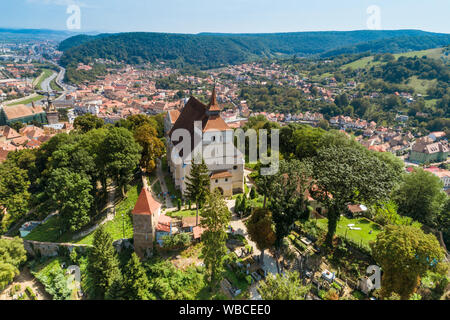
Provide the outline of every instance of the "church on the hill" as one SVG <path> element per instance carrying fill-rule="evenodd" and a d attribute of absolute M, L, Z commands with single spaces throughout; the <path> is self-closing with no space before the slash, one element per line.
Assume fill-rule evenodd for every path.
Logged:
<path fill-rule="evenodd" d="M 167 156 L 169 168 L 175 182 L 176 187 L 184 194 L 186 190 L 186 181 L 189 176 L 192 162 L 192 158 L 197 156 L 192 150 L 196 150 L 196 144 L 202 143 L 202 150 L 214 150 L 211 152 L 203 152 L 203 157 L 209 170 L 211 182 L 211 192 L 217 189 L 226 197 L 230 197 L 235 193 L 241 193 L 244 189 L 244 167 L 245 163 L 243 155 L 233 146 L 233 140 L 229 138 L 233 131 L 220 116 L 221 109 L 217 102 L 215 87 L 214 89 L 209 104 L 205 105 L 194 97 L 190 98 L 181 111 L 175 110 L 168 111 L 165 121 L 165 126 L 167 138 Z M 182 152 L 175 155 L 176 159 L 172 157 L 172 151 L 177 144 L 182 142 L 171 138 L 177 138 L 172 134 L 178 129 L 184 129 L 191 133 L 191 152 Z M 194 137 L 194 125 L 195 121 L 201 123 L 201 131 L 202 138 L 199 143 Z M 224 150 L 232 150 L 232 152 L 227 152 Z"/>

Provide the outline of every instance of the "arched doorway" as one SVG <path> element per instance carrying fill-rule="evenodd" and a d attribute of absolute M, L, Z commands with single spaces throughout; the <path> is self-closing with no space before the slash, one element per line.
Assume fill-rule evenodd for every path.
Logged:
<path fill-rule="evenodd" d="M 218 190 L 221 194 L 223 197 L 224 193 L 224 192 L 222 188 L 220 187 L 218 187 L 214 190 Z"/>

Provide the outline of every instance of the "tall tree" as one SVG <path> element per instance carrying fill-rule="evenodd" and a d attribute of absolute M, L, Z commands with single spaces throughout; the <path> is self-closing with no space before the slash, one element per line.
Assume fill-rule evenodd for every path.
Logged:
<path fill-rule="evenodd" d="M 156 167 L 156 159 L 160 158 L 164 154 L 165 148 L 164 143 L 157 137 L 157 133 L 156 129 L 149 124 L 145 124 L 136 128 L 134 135 L 135 140 L 139 143 L 142 148 L 142 152 L 140 165 L 143 169 L 144 167 L 148 173 L 152 172 Z"/>
<path fill-rule="evenodd" d="M 28 177 L 27 171 L 18 167 L 12 160 L 8 160 L 1 164 L 0 165 L 0 207 L 6 208 L 7 212 L 7 216 L 3 217 L 0 228 L 6 230 L 10 224 L 19 219 L 27 213 L 29 206 L 30 196 L 30 192 L 28 191 L 30 184 Z"/>
<path fill-rule="evenodd" d="M 135 141 L 131 132 L 124 128 L 114 128 L 109 130 L 100 149 L 102 155 L 103 163 L 107 175 L 114 180 L 122 191 L 123 196 L 125 196 L 125 186 L 132 178 L 133 174 L 136 170 L 140 160 L 141 154 L 141 148 L 137 142 Z"/>
<path fill-rule="evenodd" d="M 19 273 L 19 266 L 27 260 L 26 251 L 23 244 L 23 240 L 19 238 L 16 238 L 12 240 L 6 239 L 0 239 L 0 290 L 7 286 Z"/>
<path fill-rule="evenodd" d="M 132 255 L 125 268 L 123 274 L 124 293 L 124 297 L 129 300 L 148 300 L 148 293 L 150 286 L 150 284 L 145 271 L 138 257 L 134 252 Z"/>
<path fill-rule="evenodd" d="M 340 216 L 345 210 L 347 203 L 361 203 L 370 204 L 387 199 L 389 194 L 397 181 L 398 172 L 387 162 L 383 161 L 371 152 L 360 147 L 349 146 L 335 146 L 333 145 L 319 149 L 317 155 L 313 160 L 312 168 L 315 185 L 311 188 L 310 192 L 313 198 L 327 206 L 328 228 L 326 239 L 327 244 L 331 246 Z"/>
<path fill-rule="evenodd" d="M 289 271 L 284 274 L 269 274 L 265 280 L 260 282 L 258 290 L 263 300 L 305 300 L 306 294 L 310 291 L 311 287 L 309 286 L 304 286 L 301 281 L 299 274 L 295 271 Z"/>
<path fill-rule="evenodd" d="M 55 209 L 59 209 L 59 217 L 63 231 L 68 231 L 75 232 L 79 230 L 90 222 L 90 212 L 93 201 L 93 198 L 90 192 L 92 188 L 91 182 L 85 176 L 75 172 L 73 172 L 66 168 L 58 168 L 51 173 L 51 177 L 49 181 L 48 192 L 50 193 L 55 205 Z"/>
<path fill-rule="evenodd" d="M 247 223 L 247 227 L 248 233 L 252 241 L 254 241 L 261 252 L 260 260 L 262 265 L 264 264 L 264 251 L 271 248 L 275 244 L 276 236 L 272 220 L 272 215 L 270 211 L 266 209 L 261 209 L 259 208 L 254 210 Z"/>
<path fill-rule="evenodd" d="M 447 195 L 443 191 L 443 185 L 440 179 L 435 175 L 420 168 L 415 168 L 412 173 L 404 175 L 403 181 L 393 196 L 394 200 L 398 205 L 398 212 L 402 215 L 409 216 L 416 220 L 429 225 L 433 227 L 437 227 L 437 222 L 447 199 Z"/>
<path fill-rule="evenodd" d="M 448 266 L 442 263 L 444 256 L 444 252 L 436 238 L 433 234 L 425 234 L 421 229 L 411 226 L 398 226 L 388 225 L 377 237 L 375 242 L 371 243 L 372 253 L 375 260 L 380 266 L 384 272 L 382 280 L 382 297 L 388 297 L 394 292 L 400 295 L 404 299 L 409 299 L 419 284 L 419 278 L 424 275 L 429 270 L 436 271 L 442 274 L 446 274 Z"/>
<path fill-rule="evenodd" d="M 231 214 L 222 196 L 218 190 L 207 197 L 207 201 L 201 212 L 202 219 L 201 226 L 205 230 L 202 236 L 202 241 L 204 245 L 202 249 L 202 253 L 207 273 L 207 281 L 211 289 L 212 290 L 216 288 L 222 277 L 223 268 L 223 260 L 227 252 L 226 242 L 227 238 L 227 234 L 226 231 L 231 219 Z"/>
<path fill-rule="evenodd" d="M 310 169 L 306 164 L 298 160 L 285 161 L 280 160 L 279 170 L 274 179 L 273 187 L 269 207 L 272 213 L 272 218 L 275 225 L 275 229 L 276 239 L 275 243 L 277 262 L 277 267 L 279 271 L 278 257 L 284 238 L 289 235 L 293 227 L 295 221 L 299 220 L 306 209 L 308 203 L 305 194 L 309 188 L 310 182 Z"/>
<path fill-rule="evenodd" d="M 93 246 L 90 251 L 88 258 L 88 270 L 93 280 L 94 291 L 97 298 L 103 299 L 106 293 L 114 282 L 120 280 L 121 276 L 117 254 L 113 245 L 113 240 L 109 233 L 106 231 L 103 225 L 94 232 Z"/>
<path fill-rule="evenodd" d="M 187 199 L 192 201 L 196 203 L 196 225 L 200 224 L 199 223 L 199 207 L 205 203 L 210 192 L 210 182 L 209 171 L 203 159 L 201 164 L 197 164 L 193 162 L 191 168 L 189 175 L 186 179 L 186 191 L 184 195 Z"/>

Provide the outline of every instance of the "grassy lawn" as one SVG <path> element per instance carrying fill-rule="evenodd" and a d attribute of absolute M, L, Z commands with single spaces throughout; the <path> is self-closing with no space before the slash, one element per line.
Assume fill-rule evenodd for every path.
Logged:
<path fill-rule="evenodd" d="M 148 179 L 149 185 L 152 185 L 157 179 L 156 172 L 153 172 L 148 175 Z"/>
<path fill-rule="evenodd" d="M 394 54 L 397 59 L 402 56 L 407 58 L 416 56 L 420 58 L 423 56 L 427 56 L 428 58 L 439 59 L 444 56 L 442 55 L 443 49 L 441 48 L 436 48 L 434 49 L 408 52 L 404 53 Z M 348 64 L 341 66 L 341 69 L 351 68 L 352 70 L 359 69 L 369 68 L 376 65 L 385 64 L 381 61 L 373 61 L 373 56 L 368 56 L 352 62 Z"/>
<path fill-rule="evenodd" d="M 44 98 L 45 97 L 41 95 L 37 95 L 37 96 L 23 100 L 21 100 L 12 104 L 8 104 L 6 105 L 12 106 L 21 104 L 25 104 L 25 105 L 30 103 L 33 102 L 40 100 Z"/>
<path fill-rule="evenodd" d="M 62 91 L 62 89 L 56 82 L 56 78 L 54 79 L 50 82 L 50 86 L 52 90 L 57 91 Z"/>
<path fill-rule="evenodd" d="M 181 194 L 179 190 L 177 189 L 176 188 L 174 182 L 172 178 L 168 173 L 164 178 L 168 191 L 170 196 L 175 196 L 175 198 L 174 200 L 178 198 L 181 198 Z"/>
<path fill-rule="evenodd" d="M 153 192 L 157 195 L 160 194 L 162 190 L 161 185 L 159 181 L 158 181 L 154 183 L 152 187 Z"/>
<path fill-rule="evenodd" d="M 49 69 L 43 69 L 42 72 L 42 74 L 40 75 L 36 84 L 37 89 L 41 89 L 42 91 L 42 87 L 41 86 L 43 81 L 49 77 L 53 74 L 53 71 Z"/>
<path fill-rule="evenodd" d="M 406 84 L 411 87 L 415 90 L 415 92 L 425 95 L 427 94 L 427 89 L 431 87 L 437 83 L 437 79 L 432 80 L 420 79 L 419 80 L 417 76 L 414 76 L 409 78 Z"/>
<path fill-rule="evenodd" d="M 178 211 L 174 211 L 166 213 L 167 216 L 174 217 L 178 217 L 180 218 L 185 217 L 189 217 L 196 216 L 196 210 L 195 208 L 192 210 L 188 210 L 190 209 Z M 195 207 L 194 205 L 193 207 Z M 200 211 L 199 212 L 200 214 Z"/>
<path fill-rule="evenodd" d="M 374 62 L 373 60 L 373 56 L 368 56 L 352 62 L 348 64 L 342 66 L 341 69 L 351 68 L 352 70 L 359 69 L 361 69 L 366 68 L 382 63 L 378 61 Z"/>
<path fill-rule="evenodd" d="M 61 235 L 60 232 L 60 228 L 57 216 L 53 216 L 55 217 L 50 218 L 46 223 L 38 226 L 29 233 L 24 239 L 27 240 L 37 241 L 44 242 L 60 242 Z"/>
<path fill-rule="evenodd" d="M 369 247 L 369 242 L 376 240 L 377 234 L 381 232 L 383 227 L 365 218 L 349 219 L 345 217 L 341 217 L 340 221 L 339 221 L 337 226 L 336 235 L 342 237 L 352 240 L 354 243 L 361 244 L 365 247 Z M 327 229 L 328 219 L 319 219 L 316 224 L 322 229 Z M 350 230 L 348 227 L 349 224 L 354 224 L 356 228 L 361 228 L 361 230 Z M 372 232 L 370 235 L 370 230 Z"/>
<path fill-rule="evenodd" d="M 123 238 L 127 239 L 133 237 L 133 228 L 131 211 L 132 211 L 137 201 L 138 196 L 141 189 L 139 185 L 132 185 L 127 194 L 127 198 L 118 204 L 116 208 L 116 215 L 114 219 L 110 221 L 105 224 L 106 231 L 110 233 L 114 240 L 122 239 Z M 82 244 L 92 244 L 93 240 L 94 232 L 81 239 L 75 243 Z"/>

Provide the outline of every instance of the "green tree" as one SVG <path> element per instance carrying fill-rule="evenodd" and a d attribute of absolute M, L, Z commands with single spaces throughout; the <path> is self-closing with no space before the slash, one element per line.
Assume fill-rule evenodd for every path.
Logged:
<path fill-rule="evenodd" d="M 132 300 L 148 300 L 148 293 L 150 286 L 145 270 L 142 265 L 137 255 L 133 253 L 124 270 L 123 275 L 124 291 L 124 295 L 127 299 Z"/>
<path fill-rule="evenodd" d="M 388 225 L 377 237 L 376 241 L 371 243 L 372 253 L 375 260 L 383 270 L 382 287 L 381 293 L 383 297 L 388 297 L 394 292 L 400 295 L 402 299 L 408 299 L 413 294 L 419 283 L 419 279 L 423 276 L 430 270 L 445 274 L 447 270 L 446 266 L 442 262 L 444 258 L 444 252 L 436 238 L 433 234 L 425 234 L 422 230 L 412 226 L 398 226 Z"/>
<path fill-rule="evenodd" d="M 259 209 L 255 209 L 247 222 L 247 227 L 248 233 L 252 241 L 254 241 L 261 252 L 260 260 L 262 265 L 264 263 L 264 250 L 269 249 L 275 244 L 276 236 L 273 225 L 271 212 L 266 209 L 257 208 Z"/>
<path fill-rule="evenodd" d="M 23 240 L 19 238 L 15 238 L 11 240 L 7 239 L 0 239 L 0 290 L 7 286 L 19 273 L 19 268 L 21 264 L 27 260 L 26 251 L 23 244 Z"/>
<path fill-rule="evenodd" d="M 80 130 L 81 132 L 85 133 L 91 130 L 100 128 L 104 125 L 104 121 L 96 116 L 91 114 L 85 114 L 87 115 L 80 116 L 75 119 L 74 123 L 74 127 L 76 130 Z"/>
<path fill-rule="evenodd" d="M 348 146 L 332 146 L 321 148 L 312 162 L 312 169 L 315 186 L 310 191 L 312 197 L 325 205 L 328 209 L 328 232 L 326 238 L 327 244 L 331 246 L 332 242 L 340 215 L 345 212 L 346 207 L 348 203 L 361 203 L 370 204 L 387 199 L 389 194 L 397 181 L 398 172 L 388 163 L 381 160 L 373 153 L 360 147 Z"/>
<path fill-rule="evenodd" d="M 96 297 L 103 299 L 106 293 L 113 283 L 120 280 L 121 276 L 117 254 L 113 245 L 113 239 L 105 229 L 103 225 L 94 232 L 93 247 L 90 251 L 88 258 L 88 270 L 93 280 L 93 287 Z"/>
<path fill-rule="evenodd" d="M 30 193 L 28 190 L 30 183 L 28 179 L 27 171 L 20 168 L 10 160 L 6 160 L 3 164 L 0 164 L 0 207 L 6 208 L 7 212 L 7 216 L 2 219 L 2 229 L 6 230 L 10 224 L 19 219 L 27 213 L 29 207 Z"/>
<path fill-rule="evenodd" d="M 267 204 L 267 198 L 271 197 L 273 190 L 273 186 L 275 175 L 262 175 L 260 170 L 258 175 L 255 179 L 255 184 L 257 188 L 258 193 L 264 196 L 263 203 L 263 208 L 266 208 Z M 241 200 L 241 207 L 243 202 L 246 200 L 242 199 Z"/>
<path fill-rule="evenodd" d="M 231 219 L 231 215 L 225 202 L 219 191 L 216 190 L 215 192 L 209 195 L 201 213 L 202 218 L 201 226 L 205 230 L 202 236 L 202 241 L 204 245 L 202 249 L 207 275 L 207 281 L 211 290 L 216 288 L 222 277 L 223 269 L 224 271 L 223 261 L 227 251 L 226 243 L 227 235 L 226 231 Z"/>
<path fill-rule="evenodd" d="M 398 212 L 402 215 L 408 216 L 416 220 L 436 228 L 439 217 L 446 202 L 447 198 L 446 194 L 443 191 L 443 185 L 440 179 L 435 175 L 420 168 L 416 168 L 409 174 L 405 174 L 403 180 L 398 189 L 393 193 L 393 197 L 398 206 Z"/>
<path fill-rule="evenodd" d="M 276 239 L 275 244 L 277 260 L 277 267 L 279 270 L 278 260 L 279 252 L 282 246 L 283 240 L 291 231 L 295 221 L 299 220 L 307 208 L 308 203 L 304 193 L 309 189 L 310 181 L 310 169 L 306 164 L 298 160 L 285 161 L 281 160 L 279 166 L 279 170 L 274 179 L 273 188 L 269 207 L 272 213 L 272 218 L 275 225 L 275 229 Z"/>
<path fill-rule="evenodd" d="M 284 274 L 278 274 L 274 275 L 269 273 L 265 280 L 260 282 L 258 290 L 263 300 L 305 300 L 306 294 L 310 291 L 311 287 L 309 286 L 303 286 L 298 272 L 294 271 L 294 272 L 289 271 Z"/>
<path fill-rule="evenodd" d="M 59 211 L 59 217 L 63 231 L 71 230 L 69 231 L 74 232 L 79 230 L 90 222 L 90 212 L 93 201 L 93 197 L 90 193 L 92 188 L 91 182 L 85 176 L 75 172 L 72 172 L 65 168 L 58 168 L 52 172 L 49 182 L 48 190 L 51 194 L 56 207 Z"/>
<path fill-rule="evenodd" d="M 210 181 L 209 172 L 207 166 L 202 158 L 202 162 L 198 164 L 193 161 L 189 175 L 186 179 L 186 191 L 184 195 L 186 198 L 196 203 L 196 225 L 200 224 L 198 220 L 199 214 L 199 208 L 206 200 L 210 192 Z"/>
<path fill-rule="evenodd" d="M 249 195 L 250 197 L 250 199 L 255 199 L 256 197 L 256 192 L 254 187 L 252 187 Z"/>
<path fill-rule="evenodd" d="M 156 167 L 156 160 L 162 156 L 165 152 L 165 148 L 164 144 L 157 136 L 157 132 L 155 128 L 150 125 L 151 124 L 146 123 L 136 128 L 134 135 L 135 140 L 139 143 L 142 148 L 142 152 L 140 165 L 143 169 L 144 167 L 148 173 L 152 172 Z"/>
<path fill-rule="evenodd" d="M 102 154 L 103 165 L 107 176 L 114 180 L 119 188 L 122 190 L 122 195 L 125 196 L 125 186 L 132 178 L 133 174 L 136 170 L 140 160 L 142 147 L 135 141 L 131 132 L 124 128 L 114 128 L 108 131 L 100 149 L 100 154 Z"/>

